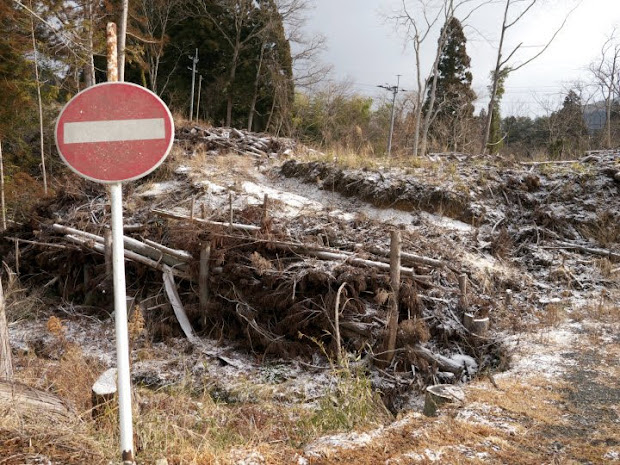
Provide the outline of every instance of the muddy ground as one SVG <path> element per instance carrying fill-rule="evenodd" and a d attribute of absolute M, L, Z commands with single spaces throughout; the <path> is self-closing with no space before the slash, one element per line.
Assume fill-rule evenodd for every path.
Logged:
<path fill-rule="evenodd" d="M 176 283 L 191 324 L 203 343 L 199 349 L 186 340 L 163 288 L 161 271 L 128 261 L 128 294 L 135 298 L 143 323 L 134 340 L 132 374 L 134 383 L 155 390 L 183 382 L 206 389 L 213 399 L 230 404 L 262 397 L 247 384 L 268 388 L 273 400 L 312 406 L 328 392 L 333 380 L 329 373 L 338 356 L 334 308 L 339 300 L 340 342 L 349 364 L 364 371 L 389 412 L 401 419 L 349 447 L 345 436 L 308 443 L 296 451 L 298 463 L 509 463 L 511 453 L 523 454 L 523 463 L 542 463 L 536 457 L 555 463 L 601 463 L 618 459 L 618 388 L 609 380 L 617 379 L 618 329 L 620 260 L 620 154 L 611 151 L 588 154 L 573 163 L 525 164 L 513 160 L 440 153 L 394 168 L 343 168 L 334 161 L 307 161 L 317 155 L 289 141 L 270 141 L 264 154 L 248 151 L 246 142 L 217 146 L 205 128 L 180 129 L 173 154 L 157 173 L 124 189 L 126 234 L 192 253 L 193 259 Z M 65 351 L 49 328 L 50 315 L 61 319 L 65 337 L 104 369 L 114 364 L 111 288 L 102 255 L 87 246 L 76 246 L 51 227 L 54 222 L 102 236 L 110 216 L 104 189 L 69 176 L 54 196 L 42 201 L 26 222 L 12 227 L 0 239 L 1 258 L 14 273 L 19 268 L 19 285 L 36 293 L 41 305 L 31 308 L 12 304 L 11 342 L 20 367 L 20 356 L 59 360 Z M 386 263 L 392 229 L 401 230 L 404 252 L 440 261 L 442 265 L 403 263 L 414 273 L 402 276 L 396 356 L 387 366 L 382 361 L 390 291 L 389 272 L 354 263 L 355 259 Z M 440 383 L 472 383 L 466 405 L 449 410 L 433 423 L 419 416 L 425 386 Z M 211 246 L 208 312 L 199 310 L 197 286 L 198 262 L 204 244 Z M 549 422 L 517 407 L 511 394 L 503 405 L 502 394 L 514 390 L 519 395 L 536 393 L 542 405 L 553 404 Z M 482 431 L 461 437 L 467 445 L 453 446 L 447 434 L 462 422 L 500 431 L 494 440 L 481 440 Z M 465 311 L 491 322 L 490 331 L 481 338 L 462 326 Z M 417 345 L 463 367 L 455 372 L 419 356 Z M 218 225 L 171 219 L 155 214 L 156 210 L 225 224 Z M 326 260 L 310 255 L 301 246 L 343 255 Z M 465 274 L 469 291 L 464 305 L 457 280 Z M 253 232 L 230 229 L 231 209 L 234 223 L 257 226 Z M 541 447 L 527 443 L 544 425 Z M 521 371 L 519 362 L 549 354 Z M 594 437 L 593 449 L 583 453 L 584 437 Z M 259 454 L 252 460 L 240 463 L 271 463 Z M 420 433 L 431 440 L 415 445 Z M 507 417 L 499 427 L 495 417 Z M 394 435 L 409 439 L 395 442 Z"/>

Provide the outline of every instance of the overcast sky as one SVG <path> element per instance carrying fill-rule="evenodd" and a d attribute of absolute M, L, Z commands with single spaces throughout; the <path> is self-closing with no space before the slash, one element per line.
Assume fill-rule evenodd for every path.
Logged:
<path fill-rule="evenodd" d="M 540 45 L 546 43 L 571 9 L 578 5 L 549 49 L 535 61 L 510 75 L 506 83 L 506 92 L 502 105 L 502 114 L 538 115 L 558 105 L 570 84 L 577 80 L 591 80 L 587 70 L 589 64 L 599 56 L 602 45 L 614 26 L 620 24 L 620 0 L 582 0 L 579 5 L 579 0 L 541 0 L 539 4 L 508 33 L 505 50 L 511 50 L 516 44 L 523 42 L 522 53 L 516 56 L 516 64 L 538 51 Z M 398 31 L 388 17 L 400 11 L 402 0 L 314 0 L 316 6 L 308 15 L 307 32 L 326 35 L 328 49 L 323 55 L 323 61 L 333 64 L 333 80 L 351 79 L 356 92 L 377 98 L 388 93 L 375 87 L 380 84 L 396 84 L 396 74 L 402 74 L 401 85 L 408 90 L 415 90 L 415 61 L 412 49 L 407 43 L 404 31 Z M 478 108 L 488 102 L 487 87 L 491 70 L 494 66 L 504 4 L 503 0 L 477 11 L 469 20 L 465 32 L 468 40 L 467 51 L 472 60 L 473 86 L 479 97 Z M 438 31 L 427 44 L 423 74 L 428 74 Z M 416 12 L 417 0 L 408 0 L 412 13 Z"/>

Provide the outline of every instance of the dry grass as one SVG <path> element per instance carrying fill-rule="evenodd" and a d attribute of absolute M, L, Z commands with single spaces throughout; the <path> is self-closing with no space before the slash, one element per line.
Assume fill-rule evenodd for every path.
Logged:
<path fill-rule="evenodd" d="M 273 386 L 260 384 L 251 379 L 239 384 L 237 393 L 230 392 L 228 403 L 214 400 L 212 381 L 205 379 L 202 386 L 189 377 L 178 385 L 154 391 L 143 387 L 134 388 L 134 437 L 136 454 L 142 464 L 150 464 L 165 456 L 170 464 L 187 464 L 196 465 L 237 463 L 233 457 L 241 457 L 246 450 L 259 451 L 266 464 L 290 464 L 302 445 L 326 433 L 369 427 L 389 418 L 385 408 L 371 388 L 370 381 L 364 373 L 341 368 L 334 371 L 334 387 L 312 408 L 302 402 L 287 404 L 275 401 Z M 31 354 L 17 357 L 17 380 L 53 393 L 70 402 L 76 413 L 75 417 L 61 424 L 50 424 L 20 415 L 5 415 L 0 422 L 0 457 L 15 456 L 15 460 L 0 464 L 22 464 L 27 457 L 47 457 L 55 463 L 75 463 L 104 464 L 118 459 L 118 411 L 111 407 L 96 423 L 91 417 L 91 388 L 96 378 L 106 368 L 95 360 L 85 357 L 79 348 L 67 341 L 63 321 L 53 316 L 47 323 L 48 338 L 54 339 L 44 358 Z M 130 324 L 139 327 L 138 311 Z"/>
<path fill-rule="evenodd" d="M 500 391 L 487 382 L 480 382 L 468 391 L 468 409 L 463 411 L 456 408 L 445 410 L 443 415 L 436 419 L 430 419 L 417 414 L 410 416 L 398 426 L 394 426 L 367 444 L 353 449 L 342 449 L 331 455 L 310 460 L 313 465 L 325 465 L 354 463 L 364 465 L 383 463 L 394 465 L 435 463 L 452 464 L 494 464 L 537 465 L 544 463 L 566 464 L 589 463 L 603 463 L 602 457 L 612 449 L 605 441 L 614 436 L 611 425 L 598 429 L 590 438 L 572 434 L 564 401 L 569 388 L 563 381 L 553 381 L 543 377 L 533 377 L 515 381 L 497 380 Z"/>

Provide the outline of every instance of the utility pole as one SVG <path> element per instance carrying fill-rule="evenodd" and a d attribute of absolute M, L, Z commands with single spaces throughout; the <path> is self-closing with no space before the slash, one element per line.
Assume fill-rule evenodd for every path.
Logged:
<path fill-rule="evenodd" d="M 190 113 L 189 111 L 190 117 L 190 121 L 194 120 L 193 119 L 194 94 L 195 83 L 196 67 L 197 64 L 199 60 L 198 57 L 198 48 L 196 48 L 195 53 L 195 57 L 190 57 L 188 58 L 192 59 L 193 64 L 192 69 L 192 79 L 191 92 Z"/>
<path fill-rule="evenodd" d="M 200 97 L 201 99 L 201 86 L 203 78 L 203 76 L 201 75 L 199 75 L 199 79 L 198 94 L 196 110 L 196 121 L 200 120 L 199 119 Z"/>
<path fill-rule="evenodd" d="M 395 103 L 396 97 L 399 91 L 404 91 L 406 90 L 399 87 L 400 79 L 401 75 L 397 75 L 397 82 L 396 86 L 382 85 L 377 86 L 393 93 L 391 115 L 391 119 L 389 135 L 388 139 L 387 154 L 388 158 L 392 157 L 391 156 L 391 152 L 393 133 L 395 118 Z"/>

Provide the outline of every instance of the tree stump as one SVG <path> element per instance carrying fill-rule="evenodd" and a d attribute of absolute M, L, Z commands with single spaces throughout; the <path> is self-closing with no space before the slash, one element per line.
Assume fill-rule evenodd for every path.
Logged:
<path fill-rule="evenodd" d="M 456 386 L 448 384 L 441 384 L 427 387 L 426 392 L 423 414 L 427 416 L 437 416 L 437 409 L 444 404 L 451 403 L 463 404 L 465 398 L 464 391 L 460 388 Z"/>
<path fill-rule="evenodd" d="M 117 368 L 111 368 L 107 370 L 97 379 L 92 388 L 92 418 L 96 420 L 102 417 L 105 413 L 109 405 L 114 401 L 117 390 Z"/>
<path fill-rule="evenodd" d="M 488 317 L 480 318 L 476 318 L 473 314 L 469 313 L 464 313 L 464 319 L 463 324 L 466 329 L 472 333 L 477 336 L 485 336 L 488 331 L 490 322 Z"/>

